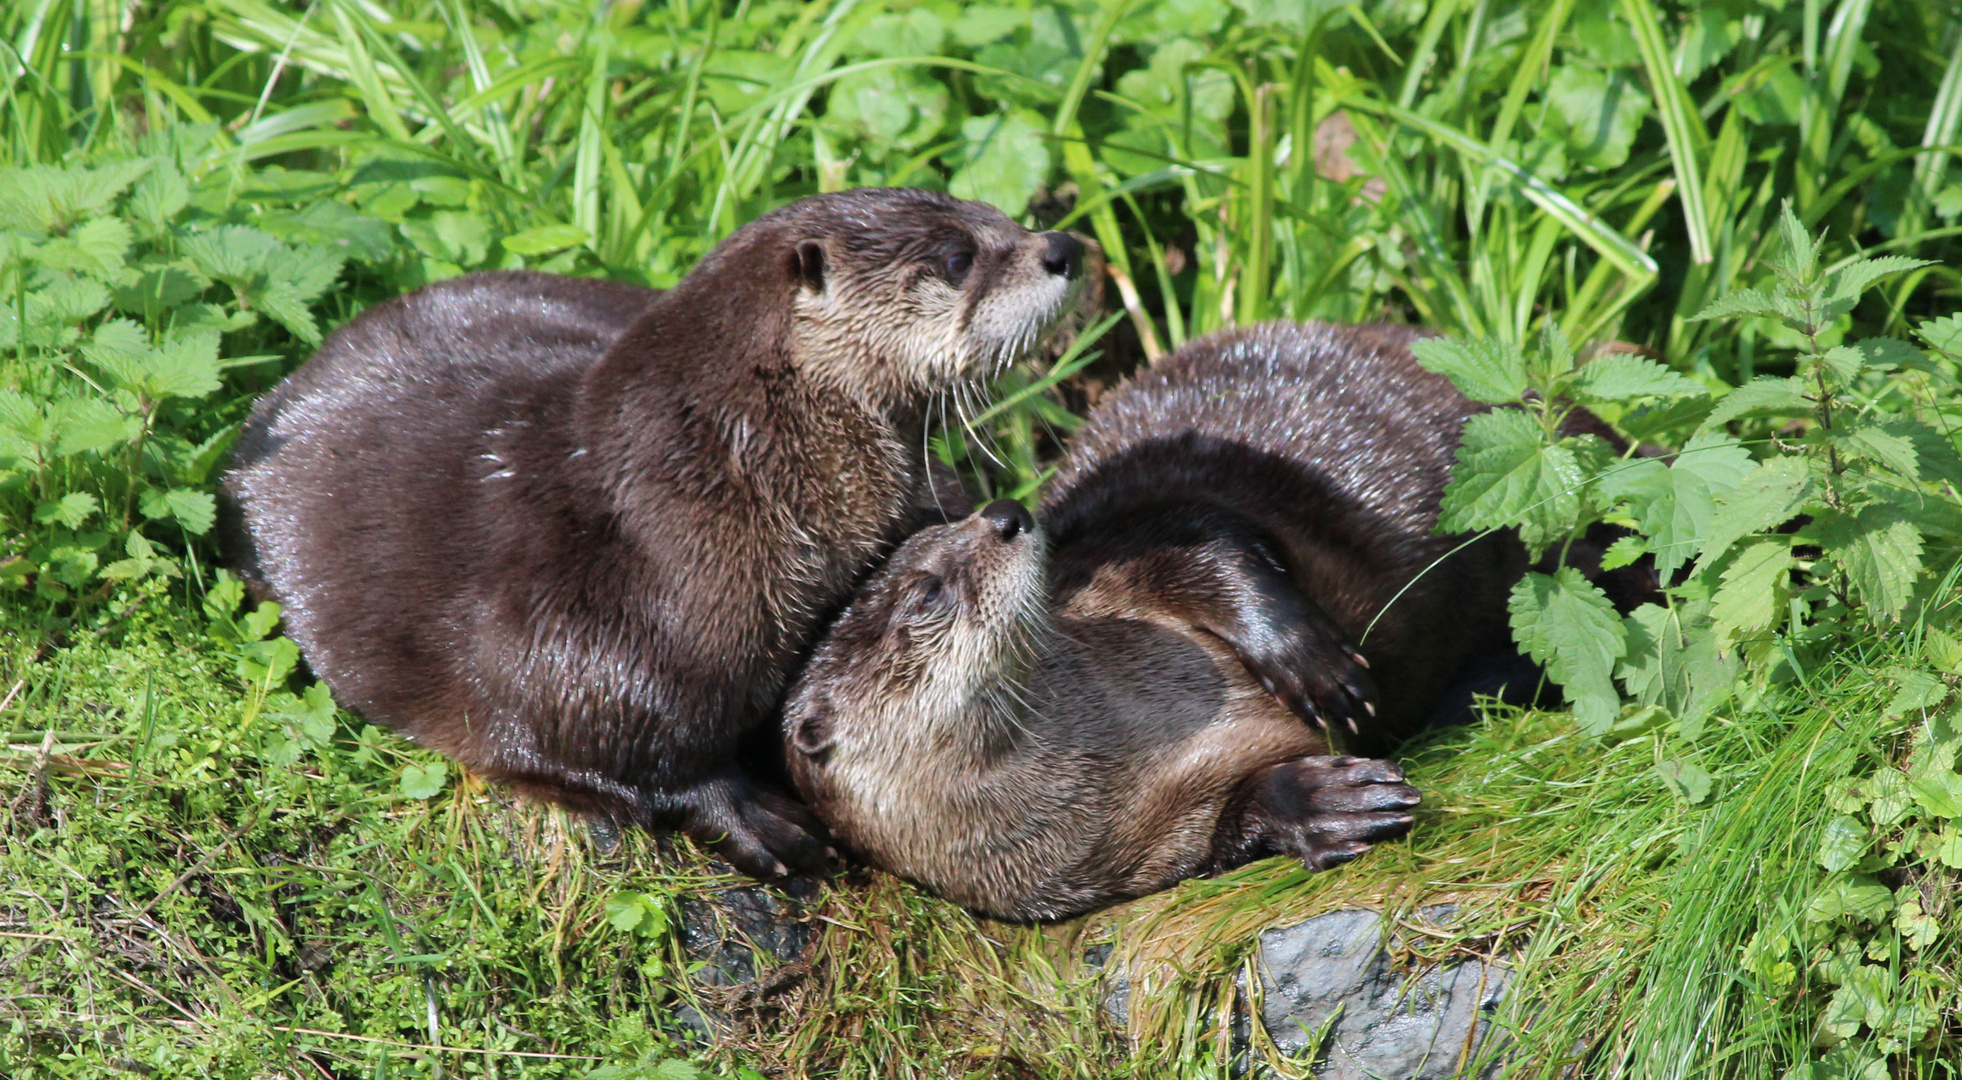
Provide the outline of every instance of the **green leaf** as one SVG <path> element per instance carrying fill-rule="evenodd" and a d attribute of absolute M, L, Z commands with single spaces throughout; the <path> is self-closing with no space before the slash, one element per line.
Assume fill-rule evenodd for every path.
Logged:
<path fill-rule="evenodd" d="M 1665 786 L 1673 795 L 1692 805 L 1700 804 L 1709 796 L 1712 786 L 1712 777 L 1708 772 L 1696 764 L 1678 759 L 1671 759 L 1656 764 L 1655 770 Z"/>
<path fill-rule="evenodd" d="M 1643 397 L 1674 398 L 1701 395 L 1708 392 L 1702 385 L 1652 360 L 1632 354 L 1616 353 L 1597 357 L 1582 367 L 1571 382 L 1572 390 L 1583 399 L 1593 402 L 1623 401 Z"/>
<path fill-rule="evenodd" d="M 130 227 L 118 218 L 102 217 L 79 224 L 68 236 L 51 241 L 41 249 L 38 261 L 51 269 L 81 274 L 99 281 L 109 282 L 114 280 L 124 267 L 126 253 L 134 238 Z"/>
<path fill-rule="evenodd" d="M 1878 1031 L 1884 1031 L 1893 1006 L 1894 988 L 1898 981 L 1885 967 L 1869 964 L 1858 967 L 1832 997 L 1821 1020 L 1823 1029 L 1845 1040 L 1856 1036 L 1863 1025 Z"/>
<path fill-rule="evenodd" d="M 552 224 L 538 226 L 504 237 L 500 243 L 506 251 L 522 255 L 539 255 L 566 249 L 584 244 L 590 238 L 585 230 L 574 225 Z"/>
<path fill-rule="evenodd" d="M 1919 531 L 1893 505 L 1879 504 L 1864 507 L 1855 514 L 1829 510 L 1821 511 L 1803 533 L 1817 542 L 1846 573 L 1859 597 L 1874 613 L 1882 617 L 1896 616 L 1906 605 L 1922 566 L 1922 539 Z"/>
<path fill-rule="evenodd" d="M 128 416 L 107 402 L 97 399 L 70 398 L 57 402 L 53 412 L 60 434 L 56 449 L 63 456 L 103 450 L 130 442 L 142 430 L 137 418 Z"/>
<path fill-rule="evenodd" d="M 221 388 L 219 354 L 220 332 L 211 328 L 185 329 L 173 328 L 148 358 L 143 386 L 147 394 L 156 400 L 171 397 L 196 398 L 205 397 Z"/>
<path fill-rule="evenodd" d="M 78 528 L 99 510 L 100 504 L 94 495 L 83 492 L 70 492 L 54 502 L 42 504 L 35 509 L 33 516 L 38 523 L 47 524 L 57 522 L 72 530 Z"/>
<path fill-rule="evenodd" d="M 1708 624 L 1707 613 L 1698 614 L 1690 602 L 1681 602 L 1673 608 L 1644 603 L 1623 620 L 1627 652 L 1615 671 L 1628 691 L 1640 704 L 1664 706 L 1684 724 L 1688 736 L 1707 714 L 1729 696 L 1734 687 L 1740 660 L 1723 654 L 1719 637 Z"/>
<path fill-rule="evenodd" d="M 1800 456 L 1781 456 L 1766 460 L 1744 476 L 1735 488 L 1717 495 L 1715 511 L 1704 533 L 1703 550 L 1698 561 L 1699 566 L 1713 565 L 1740 539 L 1748 535 L 1777 528 L 1797 515 L 1811 494 L 1810 464 Z"/>
<path fill-rule="evenodd" d="M 145 491 L 141 499 L 141 508 L 144 515 L 152 520 L 168 518 L 175 519 L 188 531 L 196 535 L 204 535 L 215 523 L 216 501 L 211 493 L 179 488 L 165 491 L 153 488 Z"/>
<path fill-rule="evenodd" d="M 1562 64 L 1556 69 L 1543 94 L 1550 106 L 1548 130 L 1563 136 L 1575 160 L 1596 169 L 1616 169 L 1626 162 L 1630 147 L 1650 105 L 1649 97 L 1638 88 L 1630 71 L 1603 72 L 1578 64 Z"/>
<path fill-rule="evenodd" d="M 1913 332 L 1931 348 L 1954 358 L 1962 359 L 1962 313 L 1954 313 L 1944 317 L 1924 322 Z"/>
<path fill-rule="evenodd" d="M 1462 340 L 1435 336 L 1411 344 L 1411 352 L 1425 369 L 1448 378 L 1459 391 L 1471 400 L 1492 404 L 1506 404 L 1522 400 L 1528 388 L 1526 359 L 1517 345 L 1496 339 L 1476 338 Z"/>
<path fill-rule="evenodd" d="M 446 780 L 447 770 L 445 763 L 438 760 L 423 764 L 410 764 L 404 767 L 400 777 L 399 788 L 401 794 L 410 799 L 421 800 L 431 798 L 440 792 Z"/>
<path fill-rule="evenodd" d="M 1788 546 L 1778 540 L 1761 540 L 1744 547 L 1723 571 L 1720 585 L 1712 598 L 1711 619 L 1724 638 L 1729 639 L 1738 632 L 1751 632 L 1768 628 L 1783 606 L 1785 577 L 1793 562 Z"/>
<path fill-rule="evenodd" d="M 1869 845 L 1868 830 L 1859 820 L 1847 815 L 1842 815 L 1829 822 L 1822 833 L 1816 859 L 1819 865 L 1832 873 L 1850 869 L 1863 857 Z"/>
<path fill-rule="evenodd" d="M 1919 479 L 1918 457 L 1913 442 L 1906 435 L 1892 430 L 1884 417 L 1862 416 L 1836 432 L 1833 442 L 1843 458 L 1850 461 L 1869 461 L 1910 481 Z"/>
<path fill-rule="evenodd" d="M 173 163 L 165 160 L 157 163 L 132 191 L 126 203 L 127 212 L 141 226 L 146 237 L 157 236 L 167 232 L 173 220 L 188 205 L 190 190 L 182 174 Z"/>
<path fill-rule="evenodd" d="M 1861 259 L 1827 274 L 1824 288 L 1825 318 L 1829 319 L 1850 310 L 1866 290 L 1887 279 L 1926 266 L 1935 265 L 1932 261 L 1899 256 L 1883 256 L 1876 258 Z"/>
<path fill-rule="evenodd" d="M 1547 669 L 1549 677 L 1561 685 L 1584 732 L 1597 735 L 1610 729 L 1621 702 L 1611 678 L 1616 660 L 1626 653 L 1626 633 L 1607 596 L 1572 567 L 1560 567 L 1553 576 L 1529 572 L 1513 589 L 1508 605 L 1516 642 Z"/>
<path fill-rule="evenodd" d="M 266 640 L 251 640 L 240 644 L 240 656 L 234 672 L 247 684 L 255 686 L 279 686 L 296 667 L 299 660 L 298 646 L 290 639 L 283 636 Z"/>
<path fill-rule="evenodd" d="M 1874 922 L 1887 916 L 1893 909 L 1893 895 L 1887 887 L 1852 875 L 1841 874 L 1829 878 L 1824 886 L 1808 900 L 1805 909 L 1805 918 L 1811 922 L 1827 922 L 1843 918 Z"/>
<path fill-rule="evenodd" d="M 1941 923 L 1925 913 L 1922 903 L 1917 894 L 1902 900 L 1896 910 L 1894 918 L 1894 925 L 1897 932 L 1901 934 L 1908 947 L 1918 952 L 1925 950 L 1937 940 L 1941 933 Z"/>
<path fill-rule="evenodd" d="M 1691 322 L 1750 316 L 1780 317 L 1785 310 L 1773 296 L 1751 289 L 1739 289 L 1724 295 L 1687 320 Z"/>
<path fill-rule="evenodd" d="M 1736 441 L 1719 433 L 1701 433 L 1690 440 L 1668 468 L 1652 458 L 1605 474 L 1600 484 L 1603 496 L 1625 501 L 1647 539 L 1647 547 L 1654 553 L 1658 575 L 1665 581 L 1673 578 L 1677 569 L 1691 561 L 1702 546 L 1715 512 L 1716 497 L 1735 488 L 1755 463 Z"/>
<path fill-rule="evenodd" d="M 1708 431 L 1748 414 L 1763 412 L 1784 416 L 1812 414 L 1814 403 L 1805 396 L 1805 387 L 1801 379 L 1794 377 L 1780 378 L 1767 376 L 1758 378 L 1731 391 L 1720 399 L 1699 430 Z"/>
<path fill-rule="evenodd" d="M 605 903 L 605 916 L 607 923 L 617 931 L 624 933 L 631 932 L 641 923 L 647 912 L 644 902 L 646 898 L 640 893 L 622 891 L 608 897 Z"/>
<path fill-rule="evenodd" d="M 1900 686 L 1884 713 L 1890 718 L 1903 717 L 1920 718 L 1920 714 L 1937 707 L 1950 695 L 1949 687 L 1945 681 L 1932 673 L 1918 669 L 1897 669 L 1891 672 Z"/>
<path fill-rule="evenodd" d="M 1586 478 L 1574 453 L 1565 446 L 1543 446 L 1544 433 L 1530 413 L 1507 408 L 1475 416 L 1465 425 L 1452 480 L 1442 500 L 1441 531 L 1453 533 L 1516 525 L 1529 550 L 1538 551 L 1555 538 L 1567 535 L 1576 526 L 1580 509 L 1579 491 Z"/>
<path fill-rule="evenodd" d="M 948 192 L 958 197 L 991 203 L 1013 217 L 1022 214 L 1039 186 L 1048 179 L 1052 166 L 1051 150 L 1044 137 L 1046 126 L 1038 115 L 1022 109 L 969 118 L 962 123 L 963 164 L 949 182 Z"/>

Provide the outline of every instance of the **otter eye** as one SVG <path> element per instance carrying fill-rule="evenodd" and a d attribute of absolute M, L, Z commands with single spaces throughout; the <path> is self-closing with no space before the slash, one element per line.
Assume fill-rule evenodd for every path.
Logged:
<path fill-rule="evenodd" d="M 943 264 L 945 275 L 950 282 L 957 285 L 962 282 L 972 267 L 973 259 L 973 253 L 965 251 L 960 251 L 946 257 Z"/>
<path fill-rule="evenodd" d="M 921 581 L 921 588 L 918 605 L 923 610 L 932 607 L 941 601 L 945 594 L 944 582 L 939 576 L 930 575 Z"/>

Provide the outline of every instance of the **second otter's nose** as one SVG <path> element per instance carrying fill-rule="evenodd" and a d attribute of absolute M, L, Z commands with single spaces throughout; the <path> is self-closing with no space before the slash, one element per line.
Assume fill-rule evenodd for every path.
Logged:
<path fill-rule="evenodd" d="M 1082 268 L 1083 244 L 1068 232 L 1052 231 L 1043 234 L 1047 245 L 1043 258 L 1044 268 L 1053 275 L 1076 277 Z"/>
<path fill-rule="evenodd" d="M 998 499 L 987 505 L 980 513 L 995 529 L 1002 540 L 1009 541 L 1024 532 L 1034 529 L 1034 520 L 1029 511 L 1020 503 L 1011 499 Z"/>

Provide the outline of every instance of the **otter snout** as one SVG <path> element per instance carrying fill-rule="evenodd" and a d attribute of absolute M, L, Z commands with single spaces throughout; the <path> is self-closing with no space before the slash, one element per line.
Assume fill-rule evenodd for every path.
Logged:
<path fill-rule="evenodd" d="M 1033 516 L 1021 503 L 1011 499 L 999 499 L 987 505 L 979 514 L 980 518 L 988 522 L 1003 541 L 1012 541 L 1020 534 L 1032 531 L 1035 526 Z"/>
<path fill-rule="evenodd" d="M 1047 245 L 1041 263 L 1050 274 L 1067 278 L 1075 278 L 1081 275 L 1085 245 L 1071 233 L 1050 230 L 1042 235 Z"/>

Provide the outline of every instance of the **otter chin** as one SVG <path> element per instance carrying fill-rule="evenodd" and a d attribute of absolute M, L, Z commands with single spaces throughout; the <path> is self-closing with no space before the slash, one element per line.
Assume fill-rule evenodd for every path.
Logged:
<path fill-rule="evenodd" d="M 921 190 L 868 189 L 804 198 L 737 229 L 668 292 L 526 272 L 467 275 L 373 307 L 334 333 L 314 356 L 254 406 L 226 481 L 235 562 L 257 592 L 282 604 L 289 634 L 341 704 L 531 794 L 622 823 L 681 828 L 752 875 L 819 866 L 827 849 L 821 825 L 768 779 L 781 773 L 776 706 L 822 615 L 840 605 L 863 573 L 919 523 L 928 483 L 923 424 L 930 398 L 987 376 L 1035 348 L 1071 312 L 1084 280 L 1085 244 L 1065 233 L 1032 233 L 991 207 Z"/>
<path fill-rule="evenodd" d="M 1327 741 L 1260 685 L 1226 643 L 1208 632 L 1167 622 L 1093 614 L 1051 602 L 1042 532 L 1026 508 L 1003 499 L 962 521 L 926 529 L 909 539 L 862 588 L 819 645 L 788 699 L 784 726 L 792 774 L 800 790 L 844 844 L 860 857 L 990 916 L 1022 920 L 1064 918 L 1275 853 L 1293 855 L 1314 870 L 1332 866 L 1408 829 L 1419 795 L 1392 763 L 1330 755 Z"/>

